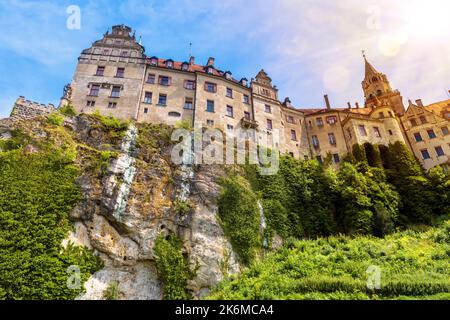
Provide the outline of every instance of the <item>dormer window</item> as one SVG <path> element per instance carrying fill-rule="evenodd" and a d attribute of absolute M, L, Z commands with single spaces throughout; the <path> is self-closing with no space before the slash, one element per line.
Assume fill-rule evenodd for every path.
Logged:
<path fill-rule="evenodd" d="M 173 68 L 173 64 L 174 65 L 172 60 L 167 60 L 166 63 L 166 67 L 169 68 Z"/>
<path fill-rule="evenodd" d="M 240 82 L 242 86 L 247 86 L 248 82 L 249 81 L 245 78 L 242 78 Z"/>
<path fill-rule="evenodd" d="M 157 66 L 158 62 L 158 61 L 157 57 L 152 57 L 150 60 L 151 65 L 153 66 Z"/>
<path fill-rule="evenodd" d="M 232 80 L 232 76 L 231 72 L 227 71 L 224 75 L 227 80 Z"/>
<path fill-rule="evenodd" d="M 208 67 L 207 69 L 207 73 L 209 74 L 213 74 L 213 68 L 212 67 Z"/>
<path fill-rule="evenodd" d="M 189 67 L 189 64 L 185 62 L 185 63 L 182 64 L 182 70 L 184 71 L 188 71 Z"/>

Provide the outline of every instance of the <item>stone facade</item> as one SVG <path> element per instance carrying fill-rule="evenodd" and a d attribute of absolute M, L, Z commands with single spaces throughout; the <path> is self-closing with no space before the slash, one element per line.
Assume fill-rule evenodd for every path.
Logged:
<path fill-rule="evenodd" d="M 365 101 L 364 107 L 333 108 L 325 95 L 325 108 L 307 109 L 294 107 L 288 98 L 281 102 L 278 96 L 278 90 L 264 69 L 249 83 L 246 79 L 236 80 L 230 72 L 217 69 L 214 58 L 209 58 L 205 65 L 196 64 L 193 56 L 186 63 L 146 56 L 144 47 L 136 39 L 130 27 L 118 25 L 82 53 L 71 84 L 66 90 L 61 105 L 71 102 L 78 112 L 91 113 L 97 110 L 103 114 L 125 119 L 132 119 L 138 122 L 177 124 L 183 120 L 194 127 L 209 127 L 218 128 L 227 133 L 243 128 L 255 129 L 256 134 L 251 137 L 261 145 L 265 145 L 300 159 L 317 159 L 321 161 L 330 156 L 337 167 L 346 154 L 350 152 L 354 144 L 372 143 L 385 145 L 399 141 L 408 145 L 426 169 L 449 162 L 450 150 L 448 128 L 450 117 L 450 100 L 427 106 L 410 104 L 406 112 L 400 91 L 392 88 L 386 75 L 376 70 L 364 55 L 365 75 L 362 85 Z M 33 116 L 51 111 L 53 107 L 47 107 L 27 102 L 21 97 L 16 105 L 12 116 Z M 416 141 L 415 134 L 418 130 L 427 133 L 432 128 L 436 134 L 436 138 Z M 420 117 L 426 113 L 427 122 L 411 127 L 410 118 Z M 432 153 L 429 158 L 423 151 L 427 149 Z"/>
<path fill-rule="evenodd" d="M 21 119 L 25 120 L 34 118 L 43 115 L 47 115 L 51 113 L 56 111 L 55 105 L 50 104 L 46 105 L 31 101 L 26 99 L 22 96 L 20 96 L 15 103 L 10 118 L 17 120 Z"/>

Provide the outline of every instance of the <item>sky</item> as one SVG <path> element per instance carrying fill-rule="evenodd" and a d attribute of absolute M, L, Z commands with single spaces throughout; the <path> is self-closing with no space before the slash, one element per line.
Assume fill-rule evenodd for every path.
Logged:
<path fill-rule="evenodd" d="M 21 95 L 37 102 L 58 104 L 65 84 L 70 83 L 81 51 L 100 38 L 113 25 L 126 24 L 136 30 L 136 35 L 141 37 L 147 55 L 183 61 L 188 59 L 192 42 L 192 53 L 198 64 L 206 64 L 208 57 L 215 57 L 217 67 L 222 70 L 231 70 L 235 78 L 253 78 L 263 67 L 279 89 L 279 100 L 289 96 L 294 106 L 301 108 L 324 107 L 323 95 L 328 93 L 333 107 L 346 107 L 347 102 L 363 104 L 361 84 L 364 74 L 363 49 L 372 64 L 381 72 L 386 73 L 394 88 L 400 90 L 405 100 L 421 98 L 427 104 L 449 98 L 450 82 L 450 0 L 279 0 L 275 1 L 259 0 L 122 0 L 57 0 L 0 0 L 0 118 L 8 115 L 17 97 Z"/>

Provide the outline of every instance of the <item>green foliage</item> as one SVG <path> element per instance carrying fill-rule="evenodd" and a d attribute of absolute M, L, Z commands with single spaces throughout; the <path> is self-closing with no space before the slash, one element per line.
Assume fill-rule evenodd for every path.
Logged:
<path fill-rule="evenodd" d="M 175 213 L 181 216 L 184 216 L 190 213 L 192 206 L 190 202 L 186 201 L 182 201 L 178 199 L 176 199 L 173 203 L 173 209 Z"/>
<path fill-rule="evenodd" d="M 364 143 L 364 148 L 367 160 L 369 166 L 374 167 L 383 168 L 379 147 L 370 143 Z"/>
<path fill-rule="evenodd" d="M 341 236 L 324 239 L 296 241 L 287 244 L 279 251 L 269 254 L 264 261 L 255 264 L 241 275 L 229 278 L 218 286 L 208 299 L 242 300 L 315 299 L 355 299 L 359 300 L 370 299 L 449 299 L 450 281 L 448 275 L 450 268 L 448 262 L 449 246 L 448 237 L 450 226 L 447 221 L 445 226 L 422 233 L 409 231 L 391 235 L 383 239 L 368 237 L 349 238 Z M 368 270 L 372 265 L 381 269 L 381 288 L 373 290 L 368 288 Z M 446 241 L 441 237 L 447 235 Z"/>
<path fill-rule="evenodd" d="M 72 274 L 68 273 L 68 268 L 73 265 L 78 266 L 81 272 L 81 285 L 95 272 L 101 268 L 101 261 L 84 248 L 77 247 L 70 245 L 64 250 L 61 245 L 62 241 L 73 227 L 69 219 L 69 213 L 80 199 L 79 187 L 74 182 L 79 171 L 58 152 L 23 155 L 20 150 L 0 153 L 0 283 L 2 299 L 73 299 L 82 292 L 83 288 L 72 290 L 67 287 L 67 281 Z"/>
<path fill-rule="evenodd" d="M 260 218 L 256 195 L 253 193 L 248 182 L 243 177 L 237 176 L 221 180 L 222 189 L 218 200 L 219 212 L 222 228 L 229 239 L 234 249 L 243 264 L 249 264 L 255 259 L 261 247 L 262 241 L 259 234 L 260 228 Z"/>
<path fill-rule="evenodd" d="M 182 241 L 174 235 L 169 235 L 166 239 L 162 234 L 156 239 L 154 250 L 158 275 L 164 284 L 164 299 L 169 300 L 185 300 L 189 298 L 189 295 L 186 288 L 189 280 L 194 278 L 195 272 L 191 269 L 187 260 L 183 255 L 182 248 Z"/>
<path fill-rule="evenodd" d="M 105 300 L 111 300 L 109 301 L 115 300 L 119 300 L 120 291 L 119 287 L 119 283 L 116 281 L 114 281 L 110 283 L 105 291 L 104 290 L 103 296 Z"/>
<path fill-rule="evenodd" d="M 61 115 L 55 112 L 48 116 L 48 123 L 52 125 L 59 126 L 63 125 L 64 121 L 64 116 Z"/>
<path fill-rule="evenodd" d="M 116 118 L 111 115 L 109 116 L 105 116 L 101 115 L 97 109 L 91 116 L 95 118 L 95 119 L 99 121 L 99 126 L 102 131 L 107 132 L 112 140 L 115 141 L 121 140 L 124 136 L 129 127 L 130 123 L 129 121 L 123 121 Z"/>
<path fill-rule="evenodd" d="M 31 142 L 31 138 L 27 135 L 21 130 L 20 129 L 16 129 L 16 130 L 11 131 L 11 138 L 6 140 L 0 140 L 0 151 L 10 151 L 19 149 L 23 147 L 24 147 Z"/>
<path fill-rule="evenodd" d="M 59 108 L 59 112 L 63 115 L 69 117 L 73 117 L 77 115 L 76 111 L 74 107 L 71 103 L 69 103 Z"/>
<path fill-rule="evenodd" d="M 192 125 L 191 121 L 187 120 L 182 120 L 175 125 L 175 129 L 184 129 L 189 131 L 192 130 Z"/>
<path fill-rule="evenodd" d="M 367 158 L 366 153 L 364 146 L 357 144 L 355 144 L 352 148 L 352 153 L 353 157 L 356 161 L 357 162 L 367 162 Z"/>

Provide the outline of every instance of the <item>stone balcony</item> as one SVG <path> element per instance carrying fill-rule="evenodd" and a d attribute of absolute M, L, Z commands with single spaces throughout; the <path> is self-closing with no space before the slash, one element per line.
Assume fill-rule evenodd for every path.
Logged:
<path fill-rule="evenodd" d="M 246 117 L 244 117 L 241 119 L 241 123 L 242 127 L 247 128 L 257 129 L 259 126 L 258 122 L 254 120 L 250 119 Z"/>

